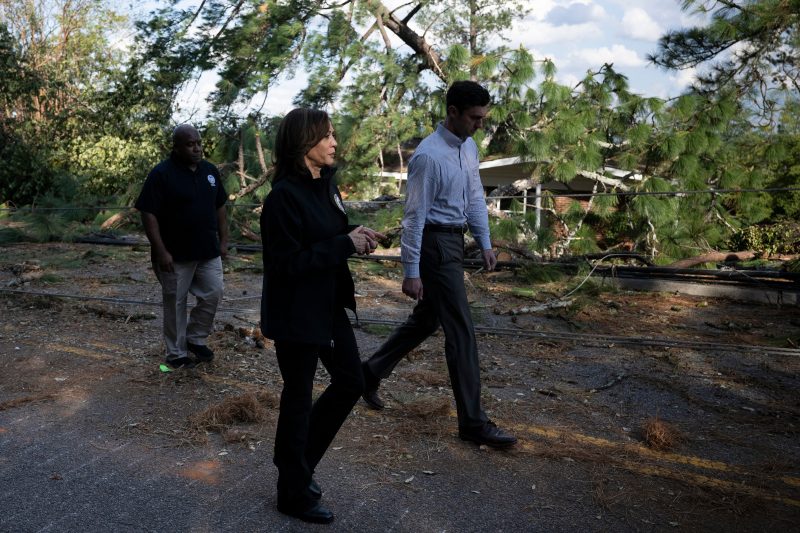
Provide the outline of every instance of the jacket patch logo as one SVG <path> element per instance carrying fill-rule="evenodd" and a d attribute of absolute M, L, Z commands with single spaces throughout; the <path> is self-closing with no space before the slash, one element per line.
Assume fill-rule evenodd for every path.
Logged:
<path fill-rule="evenodd" d="M 346 214 L 346 212 L 342 201 L 338 194 L 334 194 L 333 197 L 335 205 L 339 208 L 342 213 Z"/>
<path fill-rule="evenodd" d="M 216 185 L 216 180 L 214 176 L 212 175 L 208 175 L 207 178 L 209 183 L 211 187 L 215 187 Z"/>

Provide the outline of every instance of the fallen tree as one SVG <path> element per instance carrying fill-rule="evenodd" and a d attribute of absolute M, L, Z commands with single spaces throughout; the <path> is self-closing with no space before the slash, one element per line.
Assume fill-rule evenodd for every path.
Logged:
<path fill-rule="evenodd" d="M 745 261 L 759 258 L 767 260 L 773 260 L 788 261 L 799 258 L 800 254 L 784 255 L 780 254 L 774 255 L 763 255 L 761 252 L 749 250 L 751 251 L 740 251 L 736 252 L 726 251 L 713 251 L 695 257 L 683 259 L 672 263 L 666 266 L 672 268 L 690 268 L 700 264 L 712 262 L 732 262 Z"/>

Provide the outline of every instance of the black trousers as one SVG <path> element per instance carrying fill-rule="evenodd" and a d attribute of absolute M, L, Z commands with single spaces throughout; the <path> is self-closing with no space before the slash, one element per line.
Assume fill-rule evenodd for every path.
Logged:
<path fill-rule="evenodd" d="M 278 499 L 284 502 L 301 505 L 306 501 L 311 502 L 308 486 L 316 467 L 364 389 L 364 382 L 357 345 L 350 322 L 344 309 L 340 309 L 334 318 L 334 327 L 331 347 L 290 341 L 276 341 L 275 346 L 279 366 L 284 383 L 280 403 L 280 410 L 276 433 L 273 463 L 278 467 Z M 331 378 L 331 383 L 312 405 L 312 391 L 318 360 L 322 361 Z"/>
<path fill-rule="evenodd" d="M 465 429 L 482 426 L 488 419 L 481 407 L 480 399 L 481 391 L 477 344 L 464 283 L 463 260 L 463 236 L 458 233 L 445 233 L 424 231 L 423 235 L 420 260 L 420 273 L 423 286 L 423 299 L 418 302 L 404 324 L 398 327 L 365 364 L 373 375 L 380 378 L 388 377 L 399 361 L 432 334 L 441 324 L 445 335 L 445 357 L 456 403 L 459 427 Z"/>

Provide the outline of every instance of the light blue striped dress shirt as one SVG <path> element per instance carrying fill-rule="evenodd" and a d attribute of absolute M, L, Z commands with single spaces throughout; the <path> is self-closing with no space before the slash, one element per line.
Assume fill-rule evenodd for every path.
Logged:
<path fill-rule="evenodd" d="M 420 253 L 424 224 L 459 225 L 468 224 L 470 231 L 483 251 L 491 248 L 487 208 L 479 173 L 478 149 L 472 137 L 463 140 L 451 132 L 440 123 L 435 131 L 421 142 L 409 162 L 405 209 L 402 223 L 401 256 L 405 278 L 418 278 Z"/>

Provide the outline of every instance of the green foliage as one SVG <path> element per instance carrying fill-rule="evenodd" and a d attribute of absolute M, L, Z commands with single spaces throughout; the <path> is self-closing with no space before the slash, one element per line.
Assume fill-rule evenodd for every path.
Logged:
<path fill-rule="evenodd" d="M 551 265 L 531 262 L 525 264 L 523 267 L 517 270 L 517 275 L 521 277 L 526 283 L 537 285 L 548 283 L 564 281 L 568 276 L 564 268 L 557 265 Z"/>
<path fill-rule="evenodd" d="M 588 225 L 582 225 L 576 234 L 576 238 L 571 243 L 570 250 L 573 255 L 582 255 L 601 251 L 597 244 L 594 229 Z"/>
<path fill-rule="evenodd" d="M 369 212 L 357 211 L 352 209 L 348 209 L 349 220 L 351 224 L 364 225 L 390 236 L 399 236 L 400 222 L 402 218 L 403 208 L 403 204 L 388 204 L 384 208 Z"/>
<path fill-rule="evenodd" d="M 800 273 L 800 259 L 795 259 L 785 263 L 784 268 L 787 272 L 798 273 Z"/>
<path fill-rule="evenodd" d="M 519 234 L 518 222 L 512 218 L 504 218 L 502 219 L 494 219 L 490 220 L 490 231 L 493 238 L 506 241 L 513 243 L 516 242 Z"/>
<path fill-rule="evenodd" d="M 800 64 L 797 60 L 798 33 L 800 26 L 797 2 L 781 0 L 734 0 L 722 2 L 711 0 L 682 0 L 683 7 L 706 15 L 706 26 L 670 31 L 660 39 L 658 52 L 648 58 L 656 64 L 669 69 L 682 69 L 700 66 L 698 86 L 704 94 L 733 91 L 759 112 L 755 120 L 774 124 L 788 93 L 796 93 L 800 76 Z M 735 48 L 735 53 L 726 53 Z"/>
<path fill-rule="evenodd" d="M 0 143 L 0 156 L 5 163 L 0 170 L 0 198 L 21 205 L 39 201 L 44 195 L 67 199 L 83 194 L 125 193 L 132 182 L 141 180 L 146 169 L 146 159 L 151 161 L 157 152 L 153 126 L 141 123 L 137 111 L 147 100 L 137 98 L 121 99 L 117 90 L 136 69 L 126 71 L 121 50 L 111 44 L 110 35 L 121 30 L 125 19 L 100 1 L 86 0 L 81 2 L 35 3 L 29 2 L 0 4 L 0 80 Z"/>
<path fill-rule="evenodd" d="M 226 188 L 241 202 L 259 202 L 268 191 L 272 144 L 279 117 L 265 117 L 260 113 L 276 82 L 306 71 L 309 82 L 294 100 L 297 105 L 329 108 L 337 132 L 340 185 L 349 200 L 396 192 L 387 172 L 405 170 L 413 147 L 444 118 L 444 91 L 454 79 L 476 79 L 489 88 L 493 102 L 484 132 L 474 136 L 483 156 L 517 156 L 530 163 L 531 176 L 543 183 L 593 180 L 598 193 L 630 189 L 642 192 L 703 191 L 699 194 L 594 197 L 590 209 L 575 203 L 563 213 L 550 201 L 544 226 L 535 232 L 532 214 L 491 223 L 496 239 L 528 239 L 527 246 L 543 254 L 579 253 L 623 245 L 663 261 L 725 246 L 735 231 L 782 217 L 800 218 L 800 190 L 773 194 L 705 191 L 770 187 L 800 187 L 800 107 L 797 54 L 798 22 L 795 3 L 778 0 L 732 1 L 686 0 L 683 6 L 709 12 L 708 25 L 666 35 L 654 62 L 670 69 L 716 62 L 703 72 L 698 87 L 671 101 L 631 93 L 627 79 L 610 65 L 598 65 L 574 88 L 556 82 L 556 65 L 522 48 L 510 49 L 496 41 L 513 20 L 526 14 L 523 3 L 488 0 L 428 0 L 389 11 L 381 1 L 210 0 L 187 7 L 169 0 L 138 24 L 133 48 L 126 54 L 110 44 L 109 36 L 124 20 L 98 0 L 58 3 L 63 12 L 45 13 L 39 3 L 0 2 L 0 202 L 85 204 L 97 196 L 130 203 L 149 168 L 166 154 L 179 95 L 205 72 L 215 71 L 220 79 L 208 102 L 212 113 L 202 128 L 207 158 L 222 165 Z M 47 240 L 74 221 L 30 220 L 28 237 Z M 392 208 L 363 218 L 375 227 L 396 228 L 401 214 Z M 251 211 L 231 210 L 234 227 L 256 227 Z M 387 46 L 386 39 L 392 31 L 409 46 Z M 720 62 L 719 53 L 738 43 L 737 53 Z M 61 29 L 69 28 L 70 41 L 60 41 Z M 77 222 L 100 221 L 92 214 Z"/>
<path fill-rule="evenodd" d="M 0 227 L 0 247 L 22 242 L 28 240 L 23 230 L 17 227 Z"/>
<path fill-rule="evenodd" d="M 751 250 L 763 255 L 786 254 L 795 254 L 800 253 L 800 224 L 796 222 L 783 221 L 773 224 L 754 226 L 749 226 L 741 229 L 732 235 L 729 242 L 730 249 L 736 251 Z"/>

